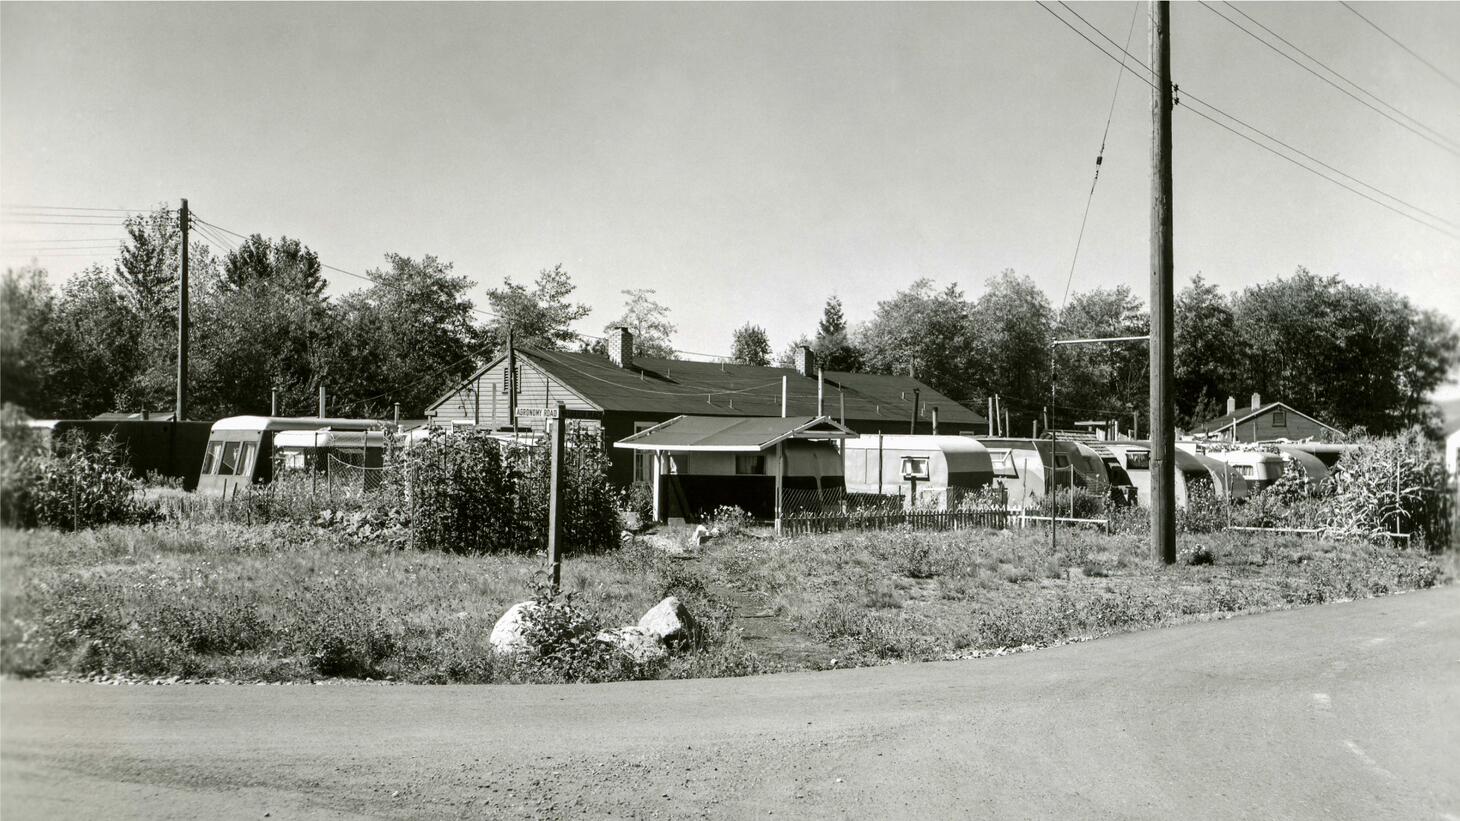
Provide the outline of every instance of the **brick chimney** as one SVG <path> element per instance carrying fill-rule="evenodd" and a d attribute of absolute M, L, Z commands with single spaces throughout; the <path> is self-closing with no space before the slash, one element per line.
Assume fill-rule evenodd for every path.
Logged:
<path fill-rule="evenodd" d="M 816 357 L 814 352 L 808 345 L 801 345 L 796 348 L 794 356 L 794 362 L 797 372 L 804 377 L 815 378 L 817 371 Z"/>
<path fill-rule="evenodd" d="M 1262 404 L 1261 401 L 1261 397 L 1259 393 L 1253 393 L 1251 396 L 1251 409 L 1255 410 L 1260 408 Z"/>
<path fill-rule="evenodd" d="M 1226 406 L 1226 413 L 1230 415 L 1236 412 L 1236 403 L 1235 396 L 1229 395 Z"/>
<path fill-rule="evenodd" d="M 630 367 L 633 363 L 634 356 L 633 341 L 633 334 L 625 327 L 615 327 L 609 330 L 607 341 L 608 358 L 616 365 L 620 367 Z"/>

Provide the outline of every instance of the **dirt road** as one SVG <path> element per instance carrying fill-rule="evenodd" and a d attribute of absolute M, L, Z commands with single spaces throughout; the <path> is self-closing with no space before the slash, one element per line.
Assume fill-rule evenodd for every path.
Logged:
<path fill-rule="evenodd" d="M 0 813 L 8 821 L 32 818 L 185 818 L 768 817 L 1355 818 L 1460 819 L 1460 586 L 1441 590 L 1151 631 L 1028 654 L 974 661 L 724 680 L 586 686 L 456 687 L 313 686 L 125 687 L 14 681 L 0 684 Z"/>

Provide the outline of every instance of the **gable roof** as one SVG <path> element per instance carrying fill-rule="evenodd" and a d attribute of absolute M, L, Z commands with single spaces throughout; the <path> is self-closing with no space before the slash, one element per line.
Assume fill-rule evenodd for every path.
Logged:
<path fill-rule="evenodd" d="M 550 374 L 586 402 L 604 411 L 647 411 L 702 416 L 781 416 L 781 380 L 785 376 L 790 413 L 815 414 L 817 401 L 817 379 L 800 375 L 795 369 L 723 363 L 636 357 L 630 367 L 620 367 L 600 354 L 517 347 L 515 353 Z M 937 406 L 940 423 L 959 425 L 985 424 L 984 417 L 911 377 L 824 371 L 824 412 L 829 417 L 863 421 L 881 421 L 891 425 L 906 424 L 912 413 L 914 390 L 920 391 L 920 421 L 931 419 L 931 408 Z M 500 355 L 429 407 L 433 410 L 505 359 Z"/>
<path fill-rule="evenodd" d="M 1337 429 L 1280 401 L 1274 401 L 1266 404 L 1256 409 L 1248 408 L 1235 411 L 1194 426 L 1191 433 L 1215 433 L 1241 423 L 1279 408 L 1307 419 L 1321 426 L 1338 433 Z"/>
<path fill-rule="evenodd" d="M 759 452 L 788 439 L 837 439 L 854 438 L 858 435 L 826 417 L 728 417 L 683 415 L 664 422 L 614 443 L 615 447 L 648 450 L 741 452 Z"/>

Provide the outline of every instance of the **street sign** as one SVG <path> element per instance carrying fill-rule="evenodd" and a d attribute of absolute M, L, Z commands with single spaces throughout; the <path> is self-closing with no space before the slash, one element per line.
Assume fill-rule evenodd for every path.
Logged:
<path fill-rule="evenodd" d="M 516 417 L 518 420 L 529 419 L 557 419 L 560 415 L 559 407 L 547 408 L 528 408 L 518 407 L 516 410 Z"/>

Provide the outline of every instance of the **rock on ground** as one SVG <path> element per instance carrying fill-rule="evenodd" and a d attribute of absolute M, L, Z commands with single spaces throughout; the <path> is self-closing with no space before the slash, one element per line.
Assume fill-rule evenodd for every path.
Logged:
<path fill-rule="evenodd" d="M 506 655 L 514 655 L 527 649 L 527 642 L 525 634 L 526 620 L 527 615 L 538 607 L 537 602 L 529 600 L 515 604 L 504 613 L 494 625 L 489 641 L 494 651 Z"/>
<path fill-rule="evenodd" d="M 665 657 L 668 653 L 664 643 L 659 637 L 638 627 L 621 627 L 602 631 L 595 636 L 596 640 L 611 645 L 637 663 L 649 663 Z"/>
<path fill-rule="evenodd" d="M 657 637 L 666 644 L 671 646 L 689 640 L 694 621 L 688 610 L 677 597 L 671 596 L 664 599 L 644 614 L 638 622 L 638 628 Z"/>

